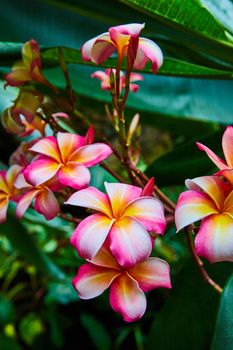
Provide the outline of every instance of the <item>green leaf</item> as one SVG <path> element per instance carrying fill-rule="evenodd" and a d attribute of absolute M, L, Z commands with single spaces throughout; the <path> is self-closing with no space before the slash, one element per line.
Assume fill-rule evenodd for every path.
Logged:
<path fill-rule="evenodd" d="M 19 326 L 20 335 L 27 345 L 32 345 L 37 336 L 44 332 L 44 326 L 41 319 L 34 313 L 30 313 L 22 319 L 21 320 Z"/>
<path fill-rule="evenodd" d="M 14 247 L 14 248 L 18 250 L 20 254 L 22 254 L 26 260 L 34 265 L 42 272 L 48 277 L 57 280 L 65 280 L 65 275 L 53 261 L 37 247 L 31 235 L 29 235 L 25 228 L 17 218 L 13 214 L 9 213 L 7 222 L 0 225 L 0 232 L 5 235 L 10 240 Z"/>
<path fill-rule="evenodd" d="M 214 337 L 211 349 L 214 350 L 233 350 L 233 332 L 232 334 L 233 326 L 233 277 L 232 275 L 225 287 L 221 296 L 221 301 L 217 319 Z"/>
<path fill-rule="evenodd" d="M 171 350 L 171 341 L 172 343 L 172 350 L 205 350 L 210 348 L 214 327 L 216 312 L 219 300 L 219 295 L 211 286 L 204 282 L 197 267 L 194 262 L 188 260 L 186 264 L 180 272 L 175 280 L 172 281 L 173 287 L 169 297 L 161 311 L 156 314 L 149 333 L 148 342 L 146 349 Z M 232 270 L 231 263 L 221 263 L 212 265 L 210 264 L 204 264 L 210 275 L 220 284 L 224 283 L 229 274 Z"/>
<path fill-rule="evenodd" d="M 212 149 L 217 153 L 220 153 L 222 151 L 221 146 L 222 130 L 220 130 L 207 136 L 194 139 L 185 143 L 180 146 L 177 146 L 174 150 L 155 160 L 149 165 L 146 172 L 149 177 L 154 176 L 158 184 L 163 186 L 167 186 L 177 184 L 183 184 L 185 179 L 204 175 L 211 171 L 215 166 L 209 159 L 206 154 L 198 149 L 195 142 L 196 141 L 200 142 L 206 145 Z"/>
<path fill-rule="evenodd" d="M 101 191 L 106 191 L 105 189 L 104 182 L 119 182 L 119 181 L 104 169 L 99 165 L 98 165 L 91 168 L 90 167 L 91 176 L 91 180 L 89 186 L 91 186 L 95 187 Z"/>
<path fill-rule="evenodd" d="M 78 295 L 73 286 L 72 283 L 71 279 L 67 279 L 67 281 L 63 283 L 51 282 L 49 285 L 48 291 L 45 299 L 47 303 L 51 303 L 55 302 L 64 305 L 68 304 L 75 301 L 79 300 Z"/>
<path fill-rule="evenodd" d="M 5 324 L 13 322 L 15 318 L 15 311 L 13 303 L 7 298 L 2 294 L 0 294 L 0 324 Z"/>
<path fill-rule="evenodd" d="M 108 333 L 104 327 L 102 323 L 93 316 L 85 313 L 86 314 L 81 314 L 81 324 L 84 326 L 88 333 L 96 349 L 101 350 L 107 350 L 111 348 L 111 339 Z"/>
<path fill-rule="evenodd" d="M 10 338 L 2 334 L 0 334 L 0 340 L 1 348 L 5 350 L 22 350 L 22 348 L 16 343 L 15 339 Z"/>

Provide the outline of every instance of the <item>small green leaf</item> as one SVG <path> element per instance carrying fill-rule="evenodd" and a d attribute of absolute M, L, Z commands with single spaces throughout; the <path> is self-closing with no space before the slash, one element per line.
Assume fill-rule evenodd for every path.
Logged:
<path fill-rule="evenodd" d="M 72 283 L 71 279 L 67 279 L 67 281 L 63 283 L 50 282 L 49 286 L 48 291 L 46 295 L 46 299 L 45 299 L 47 303 L 51 303 L 54 302 L 65 305 L 79 300 L 79 299 L 78 295 L 73 286 Z"/>
<path fill-rule="evenodd" d="M 20 321 L 20 323 L 19 327 L 21 338 L 25 341 L 27 345 L 32 345 L 36 337 L 41 334 L 44 330 L 44 326 L 41 319 L 34 313 L 30 313 Z"/>
<path fill-rule="evenodd" d="M 118 182 L 118 180 L 109 173 L 99 165 L 90 168 L 91 176 L 90 186 L 93 186 L 100 190 L 105 192 L 104 182 Z"/>
<path fill-rule="evenodd" d="M 13 303 L 2 294 L 0 294 L 0 324 L 5 324 L 13 322 L 15 318 L 15 311 Z"/>

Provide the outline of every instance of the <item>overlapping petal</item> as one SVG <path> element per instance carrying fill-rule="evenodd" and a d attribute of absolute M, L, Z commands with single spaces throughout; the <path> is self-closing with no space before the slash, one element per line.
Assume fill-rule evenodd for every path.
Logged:
<path fill-rule="evenodd" d="M 36 197 L 34 206 L 35 210 L 43 215 L 48 220 L 50 220 L 57 216 L 60 210 L 59 204 L 56 198 L 51 190 L 47 189 L 47 190 L 40 191 L 38 195 Z"/>
<path fill-rule="evenodd" d="M 164 209 L 162 203 L 157 198 L 147 197 L 141 197 L 136 199 L 127 205 L 122 213 L 122 217 L 129 216 L 135 218 L 141 222 L 145 227 L 149 231 L 153 231 L 157 233 L 164 233 L 165 228 L 166 224 L 164 213 Z"/>
<path fill-rule="evenodd" d="M 76 276 L 73 280 L 73 284 L 79 294 L 80 298 L 85 299 L 89 299 L 94 298 L 98 296 L 104 292 L 110 285 L 115 278 L 120 274 L 120 271 L 113 269 L 97 266 L 87 263 L 80 267 L 78 272 Z"/>
<path fill-rule="evenodd" d="M 160 48 L 156 43 L 149 39 L 145 38 L 140 38 L 139 41 L 138 49 L 136 57 L 134 64 L 134 68 L 136 69 L 140 69 L 144 68 L 148 60 L 150 60 L 152 64 L 152 69 L 153 73 L 156 73 L 163 63 L 163 56 L 162 52 Z"/>
<path fill-rule="evenodd" d="M 78 190 L 87 187 L 90 181 L 90 173 L 88 169 L 84 166 L 80 165 L 76 163 L 70 163 L 72 162 L 65 164 L 67 165 L 63 167 L 62 166 L 57 175 L 59 180 L 63 185 L 70 186 Z"/>
<path fill-rule="evenodd" d="M 50 158 L 44 157 L 43 159 L 39 159 L 34 161 L 30 164 L 28 165 L 24 171 L 24 174 L 26 181 L 33 185 L 39 185 L 45 182 L 50 179 L 57 173 L 61 166 L 61 164 Z"/>
<path fill-rule="evenodd" d="M 221 214 L 216 215 L 212 215 L 204 219 L 202 223 L 199 231 L 195 239 L 195 249 L 198 255 L 202 256 L 206 258 L 211 262 L 228 261 L 233 261 L 233 219 L 227 215 Z"/>
<path fill-rule="evenodd" d="M 103 143 L 94 143 L 96 144 L 87 145 L 79 149 L 70 156 L 69 161 L 77 162 L 83 165 L 88 167 L 93 166 L 99 163 L 103 160 L 107 158 L 112 152 L 112 149 L 107 145 Z"/>
<path fill-rule="evenodd" d="M 80 136 L 75 134 L 68 133 L 58 132 L 57 137 L 57 142 L 58 146 L 61 156 L 63 162 L 66 163 L 69 159 L 70 155 L 76 151 L 76 150 L 85 145 L 85 137 Z"/>
<path fill-rule="evenodd" d="M 100 214 L 94 214 L 81 221 L 76 229 L 73 233 L 70 240 L 72 245 L 77 249 L 79 256 L 91 260 L 95 256 L 102 246 L 113 224 L 114 220 L 109 219 L 106 215 Z"/>
<path fill-rule="evenodd" d="M 205 151 L 208 156 L 212 161 L 220 170 L 227 169 L 229 168 L 227 164 L 218 156 L 211 150 L 209 148 L 202 144 L 198 142 L 196 143 L 199 149 L 200 150 Z"/>
<path fill-rule="evenodd" d="M 109 248 L 109 246 L 106 239 L 106 242 L 98 252 L 91 260 L 90 262 L 95 265 L 108 268 L 113 268 L 119 270 L 121 270 L 121 266 L 120 266 L 115 258 L 112 254 Z"/>
<path fill-rule="evenodd" d="M 139 287 L 137 282 L 126 273 L 117 277 L 112 283 L 110 289 L 110 302 L 112 307 L 116 312 L 120 313 L 125 321 L 130 322 L 135 321 L 141 318 L 145 312 L 146 308 L 146 297 L 142 291 Z"/>
<path fill-rule="evenodd" d="M 139 263 L 129 270 L 128 269 L 128 273 L 138 282 L 140 288 L 145 292 L 147 292 L 156 288 L 171 288 L 170 273 L 170 268 L 167 262 L 161 259 L 153 257 L 151 257 L 144 261 Z"/>
<path fill-rule="evenodd" d="M 95 188 L 96 187 L 91 187 L 91 186 L 87 188 L 74 193 L 65 203 L 66 204 L 74 205 L 93 209 L 101 212 L 105 214 L 111 218 L 112 217 L 112 213 L 111 206 L 108 196 L 104 193 Z"/>
<path fill-rule="evenodd" d="M 115 222 L 110 231 L 109 235 L 110 249 L 120 265 L 126 268 L 132 267 L 135 264 L 148 258 L 152 250 L 152 243 L 149 235 L 144 226 L 138 221 L 129 217 L 125 217 Z"/>
<path fill-rule="evenodd" d="M 55 161 L 60 162 L 62 161 L 58 145 L 56 138 L 53 136 L 49 136 L 41 139 L 30 148 L 30 152 L 31 151 L 50 157 L 55 160 Z"/>
<path fill-rule="evenodd" d="M 178 199 L 175 214 L 175 220 L 177 231 L 179 231 L 186 226 L 190 224 L 206 217 L 210 215 L 218 212 L 215 204 L 209 196 L 205 193 L 191 190 L 181 193 Z"/>
<path fill-rule="evenodd" d="M 41 190 L 39 189 L 31 189 L 21 197 L 17 205 L 16 214 L 18 218 L 22 218 L 25 212 L 29 207 L 33 200 L 38 194 Z"/>

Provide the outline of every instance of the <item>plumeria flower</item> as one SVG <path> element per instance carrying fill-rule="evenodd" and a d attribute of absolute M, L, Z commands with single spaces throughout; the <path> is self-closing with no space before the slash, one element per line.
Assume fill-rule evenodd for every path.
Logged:
<path fill-rule="evenodd" d="M 156 198 L 145 196 L 141 196 L 142 192 L 141 188 L 135 186 L 119 183 L 105 183 L 106 194 L 93 187 L 89 187 L 73 194 L 65 204 L 74 205 L 93 209 L 98 212 L 86 218 L 78 225 L 71 238 L 71 243 L 77 250 L 80 256 L 87 259 L 93 259 L 108 237 L 111 251 L 121 266 L 130 267 L 139 262 L 147 259 L 151 252 L 152 248 L 152 241 L 148 231 L 153 231 L 160 234 L 163 234 L 166 225 L 163 204 Z"/>
<path fill-rule="evenodd" d="M 196 178 L 192 180 L 186 180 L 186 185 L 189 189 L 189 190 L 180 194 L 175 213 L 175 218 L 176 226 L 178 231 L 190 224 L 200 220 L 202 220 L 198 233 L 195 239 L 195 249 L 198 255 L 207 258 L 210 262 L 227 261 L 233 261 L 233 192 L 230 185 L 217 176 L 205 176 Z"/>
<path fill-rule="evenodd" d="M 144 27 L 144 24 L 132 23 L 133 24 L 121 25 L 109 28 L 109 31 L 102 34 L 86 42 L 82 48 L 82 57 L 84 61 L 91 61 L 97 64 L 102 64 L 105 60 L 111 56 L 114 51 L 117 51 L 119 63 L 121 62 L 124 56 L 132 55 L 133 67 L 136 69 L 143 69 L 148 61 L 152 61 L 152 69 L 155 74 L 163 62 L 163 55 L 159 46 L 152 41 L 146 38 L 140 38 L 139 36 L 141 31 Z"/>
<path fill-rule="evenodd" d="M 53 191 L 57 191 L 61 189 L 60 185 L 57 182 L 55 178 L 41 185 L 37 186 L 33 186 L 27 183 L 24 177 L 23 173 L 20 173 L 17 178 L 15 182 L 15 187 L 19 189 L 24 190 L 25 193 L 21 196 L 17 204 L 16 212 L 16 216 L 21 219 L 28 208 L 34 201 L 34 207 L 35 211 L 36 211 L 44 216 L 46 220 L 50 220 L 57 216 L 60 210 L 59 204 L 53 192 Z"/>
<path fill-rule="evenodd" d="M 116 71 L 115 69 L 111 69 L 109 68 L 104 71 L 98 71 L 94 72 L 91 76 L 92 78 L 96 78 L 100 80 L 101 82 L 101 86 L 102 90 L 110 90 L 112 89 L 110 80 L 111 70 L 115 76 Z M 135 92 L 137 92 L 139 88 L 139 85 L 132 83 L 136 81 L 142 80 L 144 79 L 142 75 L 135 73 L 131 73 L 130 76 L 130 91 Z M 120 75 L 120 93 L 124 87 L 125 89 L 125 76 L 123 72 L 121 70 Z"/>
<path fill-rule="evenodd" d="M 30 81 L 36 81 L 46 85 L 50 85 L 46 78 L 44 77 L 42 73 L 40 53 L 40 49 L 38 43 L 32 39 L 24 44 L 22 48 L 22 61 L 17 62 L 13 67 L 11 72 L 5 76 L 6 81 L 7 81 L 6 85 L 15 86 L 20 86 Z"/>
<path fill-rule="evenodd" d="M 162 259 L 151 257 L 146 260 L 139 263 L 132 268 L 124 269 L 118 263 L 107 246 L 105 244 L 94 258 L 80 267 L 76 276 L 73 280 L 73 284 L 77 291 L 80 298 L 85 299 L 89 299 L 97 297 L 110 287 L 110 303 L 114 311 L 120 313 L 124 320 L 128 322 L 136 321 L 141 318 L 145 312 L 147 303 L 144 292 L 150 291 L 156 288 L 171 288 L 170 273 L 169 265 Z"/>
<path fill-rule="evenodd" d="M 37 186 L 47 181 L 56 175 L 61 184 L 78 189 L 84 188 L 90 183 L 90 173 L 88 168 L 97 164 L 109 156 L 112 152 L 111 148 L 106 144 L 102 143 L 87 144 L 87 138 L 75 134 L 58 132 L 57 137 L 51 136 L 45 137 L 41 139 L 30 148 L 30 151 L 40 154 L 31 164 L 26 167 L 24 174 L 27 182 L 35 186 Z"/>
<path fill-rule="evenodd" d="M 22 168 L 21 166 L 17 165 L 12 165 L 7 171 L 5 170 L 0 170 L 0 223 L 3 223 L 6 219 L 8 205 L 10 201 L 10 200 L 15 201 L 17 200 L 17 196 L 20 192 L 15 188 L 14 184 L 17 177 Z"/>
<path fill-rule="evenodd" d="M 232 126 L 228 126 L 225 131 L 222 138 L 222 145 L 223 151 L 225 158 L 225 162 L 219 157 L 211 150 L 209 148 L 202 144 L 197 142 L 197 145 L 200 150 L 205 151 L 208 156 L 213 162 L 220 170 L 217 174 L 217 175 L 221 175 L 225 177 L 233 184 L 233 128 Z"/>

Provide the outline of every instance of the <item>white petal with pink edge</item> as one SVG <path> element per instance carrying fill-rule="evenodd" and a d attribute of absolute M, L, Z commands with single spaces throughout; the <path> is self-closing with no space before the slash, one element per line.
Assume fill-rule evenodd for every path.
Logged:
<path fill-rule="evenodd" d="M 46 156 L 50 157 L 58 162 L 62 161 L 61 160 L 61 157 L 57 142 L 56 138 L 53 136 L 49 136 L 41 139 L 30 148 L 29 150 Z"/>
<path fill-rule="evenodd" d="M 86 263 L 80 267 L 77 274 L 73 279 L 73 284 L 78 293 L 79 297 L 82 299 L 89 299 L 94 298 L 102 294 L 110 285 L 115 278 L 119 275 L 119 271 L 112 269 L 96 266 L 92 264 Z"/>
<path fill-rule="evenodd" d="M 205 152 L 212 161 L 220 170 L 227 169 L 229 168 L 227 164 L 211 150 L 209 148 L 202 144 L 198 142 L 197 143 L 198 149 Z"/>
<path fill-rule="evenodd" d="M 120 220 L 114 223 L 110 231 L 109 235 L 110 249 L 112 253 L 115 257 L 120 265 L 126 268 L 129 268 L 141 261 L 146 260 L 149 256 L 152 250 L 152 244 L 150 236 L 143 225 L 138 221 L 129 217 L 125 217 Z"/>
<path fill-rule="evenodd" d="M 140 69 L 144 68 L 147 61 L 150 60 L 152 64 L 152 69 L 153 73 L 156 73 L 163 63 L 163 56 L 162 52 L 160 48 L 156 43 L 149 39 L 145 38 L 140 38 L 139 41 L 138 49 L 136 58 L 134 64 L 134 68 L 136 69 Z"/>
<path fill-rule="evenodd" d="M 145 292 L 152 290 L 156 288 L 171 288 L 170 272 L 170 268 L 168 263 L 161 259 L 153 257 L 147 258 L 147 260 L 137 264 L 131 269 L 127 271 L 138 283 L 140 288 Z"/>
<path fill-rule="evenodd" d="M 114 221 L 109 219 L 108 217 L 102 214 L 94 214 L 82 220 L 76 229 L 73 233 L 70 239 L 71 244 L 76 248 L 78 253 L 80 257 L 91 260 L 97 253 L 103 245 L 108 234 Z"/>
<path fill-rule="evenodd" d="M 75 162 L 77 162 L 82 165 L 89 167 L 93 166 L 99 163 L 103 160 L 107 158 L 112 152 L 112 149 L 107 145 L 103 143 L 95 143 L 93 144 L 84 146 L 72 154 L 72 155 L 69 160 Z"/>
<path fill-rule="evenodd" d="M 105 182 L 104 184 L 111 203 L 112 208 L 114 216 L 118 217 L 124 209 L 127 204 L 141 195 L 142 191 L 142 189 L 138 187 L 121 183 L 109 183 Z"/>
<path fill-rule="evenodd" d="M 148 197 L 140 197 L 130 203 L 126 206 L 124 210 L 121 214 L 122 217 L 129 216 L 135 218 L 141 222 L 145 227 L 149 231 L 153 231 L 157 233 L 164 233 L 166 222 L 164 214 L 164 208 L 160 200 L 156 198 Z"/>
<path fill-rule="evenodd" d="M 73 188 L 79 190 L 84 188 L 87 187 L 90 181 L 90 173 L 88 169 L 84 166 L 74 163 L 69 162 L 63 167 L 57 172 L 58 179 L 63 185 L 72 187 Z"/>
<path fill-rule="evenodd" d="M 144 314 L 146 309 L 147 304 L 145 295 L 139 287 L 137 282 L 126 273 L 124 273 L 117 277 L 112 283 L 110 289 L 110 302 L 112 307 L 115 312 L 120 313 L 124 320 L 128 322 L 132 322 L 137 320 L 141 318 Z"/>
<path fill-rule="evenodd" d="M 191 190 L 181 193 L 179 196 L 175 212 L 175 220 L 176 226 L 178 231 L 190 224 L 200 220 L 212 214 L 217 213 L 217 209 L 214 203 L 210 197 L 206 194 L 201 192 Z"/>
<path fill-rule="evenodd" d="M 45 191 L 42 191 L 37 195 L 34 206 L 35 210 L 41 214 L 48 220 L 50 220 L 57 216 L 60 210 L 59 204 L 57 200 L 52 191 L 48 190 L 43 190 Z"/>
<path fill-rule="evenodd" d="M 83 147 L 85 144 L 85 138 L 81 136 L 74 134 L 68 133 L 58 132 L 57 136 L 57 140 L 61 156 L 64 163 L 66 163 L 71 155 L 81 147 Z"/>
<path fill-rule="evenodd" d="M 225 131 L 223 135 L 222 142 L 222 146 L 225 157 L 227 163 L 230 168 L 233 168 L 233 128 L 232 126 L 228 126 Z"/>
<path fill-rule="evenodd" d="M 102 247 L 94 257 L 94 258 L 90 260 L 91 263 L 95 265 L 104 267 L 113 268 L 118 270 L 122 269 L 121 268 L 114 256 L 112 254 L 107 243 L 108 240 L 106 240 Z"/>
<path fill-rule="evenodd" d="M 112 217 L 112 213 L 111 206 L 108 196 L 94 187 L 91 186 L 87 188 L 74 193 L 71 196 L 65 203 L 65 204 L 74 205 L 87 208 L 93 209 L 101 212 L 105 214 L 110 217 Z"/>
<path fill-rule="evenodd" d="M 17 204 L 16 215 L 18 218 L 22 218 L 26 210 L 28 209 L 34 198 L 38 195 L 41 190 L 37 189 L 32 189 L 23 195 Z"/>
<path fill-rule="evenodd" d="M 56 162 L 56 161 L 50 158 L 44 157 L 43 159 L 39 159 L 34 161 L 30 164 L 28 165 L 24 171 L 24 175 L 27 182 L 35 186 L 39 185 L 47 181 L 53 177 L 58 171 L 61 166 L 62 165 Z"/>
<path fill-rule="evenodd" d="M 226 215 L 220 214 L 218 215 L 213 215 L 203 220 L 199 231 L 195 239 L 195 249 L 198 255 L 207 258 L 211 262 L 229 261 L 233 261 L 233 219 Z"/>
<path fill-rule="evenodd" d="M 15 164 L 8 169 L 8 170 L 6 174 L 6 180 L 8 184 L 9 189 L 12 190 L 13 190 L 15 182 L 16 179 L 18 175 L 23 168 L 22 166 Z"/>
<path fill-rule="evenodd" d="M 117 33 L 124 34 L 134 36 L 139 36 L 139 35 L 141 31 L 145 26 L 145 23 L 130 23 L 132 24 L 120 25 L 108 28 L 110 33 L 114 30 L 114 32 L 119 32 Z"/>

